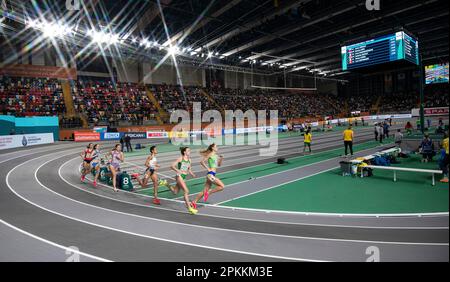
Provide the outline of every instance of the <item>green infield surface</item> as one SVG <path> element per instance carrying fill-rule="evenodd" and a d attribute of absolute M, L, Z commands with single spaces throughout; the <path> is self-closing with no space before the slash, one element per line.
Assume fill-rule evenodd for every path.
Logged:
<path fill-rule="evenodd" d="M 235 207 L 300 212 L 333 213 L 375 214 L 392 213 L 421 213 L 448 212 L 449 206 L 449 188 L 448 184 L 437 182 L 436 186 L 431 186 L 431 175 L 407 172 L 397 172 L 397 182 L 393 182 L 393 171 L 374 170 L 374 176 L 365 178 L 353 177 L 343 177 L 338 168 L 311 177 L 238 199 L 222 203 L 222 205 Z M 420 163 L 421 156 L 414 155 L 407 159 L 401 159 L 401 163 L 392 166 L 413 168 L 432 169 L 437 170 L 437 162 L 429 163 Z"/>

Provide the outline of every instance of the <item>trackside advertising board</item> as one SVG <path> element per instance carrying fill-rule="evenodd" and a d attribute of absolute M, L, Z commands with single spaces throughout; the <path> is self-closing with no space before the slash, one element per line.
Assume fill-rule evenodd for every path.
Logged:
<path fill-rule="evenodd" d="M 33 146 L 36 145 L 49 144 L 54 143 L 53 133 L 46 133 L 42 134 L 34 134 L 18 135 L 14 135 L 0 136 L 0 150 L 5 149 Z"/>
<path fill-rule="evenodd" d="M 153 139 L 164 138 L 168 138 L 169 136 L 168 132 L 162 131 L 147 131 L 146 135 L 147 139 Z"/>
<path fill-rule="evenodd" d="M 125 137 L 129 136 L 132 139 L 146 139 L 147 137 L 147 133 L 145 132 L 123 132 L 123 136 Z"/>
<path fill-rule="evenodd" d="M 100 134 L 100 138 L 102 141 L 113 140 L 120 140 L 120 139 L 122 136 L 123 135 L 119 132 L 105 132 Z"/>
<path fill-rule="evenodd" d="M 100 133 L 96 132 L 74 132 L 74 141 L 77 142 L 81 142 L 96 141 L 100 141 Z"/>

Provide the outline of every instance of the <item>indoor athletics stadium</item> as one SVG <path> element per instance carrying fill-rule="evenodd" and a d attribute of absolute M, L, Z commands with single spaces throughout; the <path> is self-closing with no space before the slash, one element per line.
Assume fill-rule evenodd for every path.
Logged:
<path fill-rule="evenodd" d="M 203 270 L 181 269 L 178 275 L 221 275 L 220 271 L 210 272 L 199 262 L 258 263 L 265 266 L 250 275 L 271 275 L 266 263 L 291 262 L 449 262 L 449 1 L 437 0 L 113 0 L 0 0 L 0 262 L 176 262 L 197 263 Z"/>

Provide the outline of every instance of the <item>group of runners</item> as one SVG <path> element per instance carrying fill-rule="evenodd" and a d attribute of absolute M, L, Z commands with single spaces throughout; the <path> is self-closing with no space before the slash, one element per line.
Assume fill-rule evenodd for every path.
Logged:
<path fill-rule="evenodd" d="M 205 203 L 211 194 L 222 191 L 225 187 L 223 183 L 217 176 L 217 170 L 222 164 L 224 157 L 218 154 L 218 146 L 215 144 L 211 144 L 204 150 L 200 150 L 201 159 L 200 164 L 207 172 L 203 191 L 198 194 L 192 202 L 189 198 L 189 190 L 186 182 L 187 176 L 197 177 L 192 170 L 191 149 L 188 147 L 180 147 L 181 156 L 176 159 L 171 165 L 171 169 L 176 173 L 174 185 L 169 184 L 165 180 L 166 185 L 174 195 L 183 190 L 184 202 L 190 214 L 198 214 L 197 204 L 202 198 Z M 94 170 L 95 174 L 93 184 L 96 188 L 100 170 L 100 164 L 107 160 L 106 167 L 110 172 L 114 191 L 118 192 L 116 176 L 120 171 L 120 165 L 124 160 L 124 155 L 120 144 L 116 144 L 113 149 L 102 158 L 100 151 L 100 145 L 91 143 L 87 147 L 80 155 L 83 160 L 81 168 L 81 181 L 85 181 L 85 176 Z M 146 188 L 151 179 L 154 189 L 153 203 L 157 205 L 161 204 L 158 195 L 158 189 L 161 184 L 159 180 L 158 171 L 161 167 L 158 163 L 157 158 L 158 150 L 156 146 L 150 146 L 150 153 L 146 159 L 145 164 L 145 170 L 141 179 L 137 174 L 136 179 L 142 188 Z"/>

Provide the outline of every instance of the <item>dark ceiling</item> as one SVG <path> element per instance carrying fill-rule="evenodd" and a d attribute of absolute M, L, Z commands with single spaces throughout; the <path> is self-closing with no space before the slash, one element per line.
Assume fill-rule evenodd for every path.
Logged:
<path fill-rule="evenodd" d="M 334 76 L 342 74 L 341 67 L 340 46 L 346 43 L 365 39 L 399 30 L 403 28 L 419 39 L 421 52 L 425 61 L 448 61 L 449 5 L 448 0 L 381 0 L 381 11 L 367 11 L 364 0 L 233 0 L 223 1 L 215 0 L 170 0 L 150 1 L 128 0 L 84 0 L 82 11 L 68 18 L 80 25 L 105 26 L 109 24 L 112 30 L 121 34 L 130 34 L 138 38 L 148 38 L 162 44 L 168 40 L 168 36 L 181 47 L 201 48 L 205 52 L 217 52 L 223 59 L 213 58 L 217 63 L 238 66 L 249 66 L 249 62 L 243 59 L 256 60 L 256 66 L 268 61 L 272 63 L 279 60 L 256 54 L 261 53 L 274 56 L 315 62 L 313 67 Z M 29 17 L 35 17 L 44 12 L 59 16 L 67 16 L 68 12 L 65 8 L 65 0 L 51 1 L 33 1 L 11 1 L 10 5 L 27 12 Z M 311 65 L 305 61 L 302 65 Z"/>

